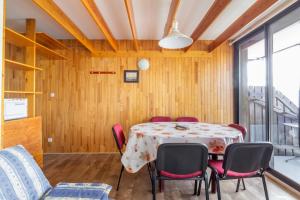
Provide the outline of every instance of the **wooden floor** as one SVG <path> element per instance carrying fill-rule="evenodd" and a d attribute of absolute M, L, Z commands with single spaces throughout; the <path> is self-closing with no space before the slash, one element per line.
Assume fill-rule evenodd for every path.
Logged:
<path fill-rule="evenodd" d="M 117 154 L 80 154 L 74 155 L 70 154 L 66 155 L 59 154 L 57 155 L 45 155 L 45 161 L 44 171 L 53 186 L 54 185 L 61 181 L 70 182 L 103 182 L 112 185 L 113 189 L 110 194 L 110 199 L 120 199 L 125 200 L 129 199 L 136 200 L 152 200 L 150 180 L 147 172 L 145 168 L 135 174 L 124 173 L 121 181 L 121 185 L 118 192 L 115 190 L 120 168 L 120 156 Z M 236 180 L 230 180 L 221 182 L 222 199 L 226 200 L 230 200 L 234 199 L 239 200 L 257 200 L 264 199 L 264 196 L 261 179 L 245 179 L 247 190 L 235 193 Z M 205 199 L 203 188 L 200 197 L 193 196 L 193 181 L 168 181 L 165 185 L 165 191 L 162 193 L 157 193 L 157 199 L 163 199 L 167 200 L 176 199 Z M 268 185 L 270 200 L 282 200 L 297 199 L 283 190 L 274 183 L 268 180 Z M 210 193 L 210 199 L 217 199 L 216 195 Z"/>

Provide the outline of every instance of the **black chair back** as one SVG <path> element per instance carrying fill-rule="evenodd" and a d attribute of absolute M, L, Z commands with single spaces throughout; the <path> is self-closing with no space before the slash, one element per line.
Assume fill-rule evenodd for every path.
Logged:
<path fill-rule="evenodd" d="M 193 173 L 199 171 L 205 172 L 207 167 L 208 159 L 208 150 L 206 146 L 198 143 L 165 143 L 160 145 L 158 149 L 156 164 L 157 171 L 166 171 L 170 173 L 177 174 L 188 174 Z"/>
<path fill-rule="evenodd" d="M 230 170 L 235 172 L 242 173 L 253 172 L 259 170 L 263 171 L 267 169 L 269 166 L 269 164 L 273 150 L 273 145 L 270 143 L 264 142 L 266 143 L 238 143 L 230 144 L 226 149 L 224 157 L 223 167 L 225 176 L 226 176 L 227 171 Z"/>

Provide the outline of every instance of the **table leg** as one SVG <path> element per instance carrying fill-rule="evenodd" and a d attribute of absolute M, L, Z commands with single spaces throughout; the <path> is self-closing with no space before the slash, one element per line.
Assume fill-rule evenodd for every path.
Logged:
<path fill-rule="evenodd" d="M 162 192 L 164 191 L 164 180 L 159 180 L 159 191 Z"/>
<path fill-rule="evenodd" d="M 211 191 L 212 193 L 216 193 L 216 178 L 215 177 L 216 175 L 214 171 L 212 171 L 211 174 L 212 179 L 211 180 Z M 212 160 L 218 160 L 218 155 L 213 154 L 212 156 Z"/>

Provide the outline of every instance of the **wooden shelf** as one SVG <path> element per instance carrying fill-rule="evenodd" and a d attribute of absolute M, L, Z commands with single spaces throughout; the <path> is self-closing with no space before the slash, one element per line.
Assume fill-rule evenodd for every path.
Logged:
<path fill-rule="evenodd" d="M 62 43 L 48 35 L 45 33 L 40 32 L 36 33 L 36 42 L 47 47 L 51 49 L 67 49 L 67 47 Z"/>
<path fill-rule="evenodd" d="M 10 91 L 6 90 L 5 92 L 4 90 L 4 93 L 11 94 L 34 94 L 34 92 L 32 91 Z"/>
<path fill-rule="evenodd" d="M 23 47 L 30 46 L 34 46 L 35 42 L 26 37 L 25 36 L 14 31 L 13 30 L 6 27 L 5 30 L 5 41 L 9 43 L 14 45 Z"/>
<path fill-rule="evenodd" d="M 25 34 L 19 33 L 9 28 L 5 27 L 4 39 L 5 43 L 4 47 L 8 56 L 3 58 L 4 66 L 2 78 L 4 94 L 1 101 L 4 103 L 4 98 L 27 98 L 27 118 L 5 121 L 2 133 L 1 131 L 3 144 L 1 145 L 4 147 L 12 146 L 20 143 L 30 150 L 35 159 L 42 165 L 43 160 L 42 141 L 42 128 L 41 117 L 34 117 L 37 115 L 41 115 L 41 109 L 37 106 L 42 104 L 40 97 L 42 97 L 41 86 L 43 73 L 38 73 L 44 69 L 38 67 L 39 59 L 37 56 L 38 53 L 49 55 L 55 59 L 66 59 L 64 57 L 36 42 L 36 20 L 31 18 L 32 19 L 26 19 L 26 23 L 25 25 L 26 29 Z M 4 116 L 2 113 L 2 120 L 4 120 Z M 9 107 L 5 109 L 14 109 Z"/>
<path fill-rule="evenodd" d="M 53 59 L 61 60 L 62 59 L 67 59 L 66 57 L 59 54 L 53 50 L 50 49 L 38 43 L 36 43 L 36 48 L 37 52 L 38 52 Z"/>
<path fill-rule="evenodd" d="M 9 120 L 5 120 L 4 123 L 4 124 L 7 123 L 20 121 L 33 119 L 38 117 L 42 117 L 41 116 L 37 116 L 33 117 L 28 116 L 28 117 L 21 118 Z"/>
<path fill-rule="evenodd" d="M 15 69 L 24 70 L 38 70 L 42 71 L 43 70 L 42 68 L 34 67 L 30 65 L 26 64 L 11 60 L 7 59 L 5 59 L 5 66 L 8 66 Z"/>
<path fill-rule="evenodd" d="M 46 47 L 41 44 L 37 43 L 21 34 L 16 32 L 13 30 L 6 27 L 5 30 L 5 41 L 11 44 L 18 46 L 25 47 L 30 46 L 34 46 L 35 44 L 36 48 L 37 52 L 38 52 L 53 59 L 66 59 L 66 57 L 61 55 L 53 50 L 50 49 Z M 55 42 L 58 43 L 58 41 Z M 53 38 L 52 40 L 54 40 Z"/>
<path fill-rule="evenodd" d="M 34 94 L 39 95 L 44 94 L 42 92 L 38 92 L 28 91 L 11 91 L 7 90 L 5 91 L 4 92 L 4 93 L 11 94 Z"/>

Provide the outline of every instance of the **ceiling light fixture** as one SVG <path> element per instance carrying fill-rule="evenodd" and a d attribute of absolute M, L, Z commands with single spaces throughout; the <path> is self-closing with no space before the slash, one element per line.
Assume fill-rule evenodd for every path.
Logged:
<path fill-rule="evenodd" d="M 178 22 L 175 20 L 174 19 L 171 30 L 167 36 L 163 38 L 159 41 L 159 46 L 163 48 L 170 49 L 179 49 L 184 48 L 192 44 L 193 43 L 193 39 L 188 36 L 181 33 L 178 28 Z"/>

